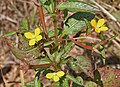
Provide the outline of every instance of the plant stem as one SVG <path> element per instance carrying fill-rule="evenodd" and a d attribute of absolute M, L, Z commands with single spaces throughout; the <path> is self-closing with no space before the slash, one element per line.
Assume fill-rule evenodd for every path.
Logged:
<path fill-rule="evenodd" d="M 53 17 L 54 21 L 54 35 L 56 36 L 55 40 L 56 42 L 56 46 L 58 46 L 58 42 L 57 29 L 57 21 L 56 16 Z"/>
<path fill-rule="evenodd" d="M 55 40 L 56 48 L 58 46 L 58 42 L 57 29 L 57 16 L 55 15 L 53 15 L 53 18 L 54 22 L 53 20 L 54 26 L 54 35 L 56 36 Z M 55 8 L 55 4 L 53 0 L 51 0 L 53 13 L 55 13 L 56 15 Z M 58 52 L 56 50 L 55 54 L 55 58 L 57 56 Z M 57 48 L 57 50 L 58 50 L 58 49 Z"/>
<path fill-rule="evenodd" d="M 43 10 L 42 6 L 41 5 L 38 7 L 39 9 L 40 20 L 42 25 L 43 31 L 45 35 L 46 36 L 47 36 L 47 32 L 45 22 Z"/>
<path fill-rule="evenodd" d="M 52 5 L 52 9 L 53 13 L 55 10 L 54 6 L 54 2 L 55 1 L 51 0 Z"/>

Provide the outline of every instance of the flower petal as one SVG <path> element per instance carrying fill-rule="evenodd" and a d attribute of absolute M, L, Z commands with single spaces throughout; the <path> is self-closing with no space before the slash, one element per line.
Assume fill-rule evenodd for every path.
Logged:
<path fill-rule="evenodd" d="M 96 20 L 94 19 L 92 20 L 91 21 L 91 25 L 94 27 L 96 27 Z"/>
<path fill-rule="evenodd" d="M 98 29 L 95 29 L 95 32 L 100 33 L 99 27 Z"/>
<path fill-rule="evenodd" d="M 46 73 L 46 78 L 50 79 L 53 78 L 54 74 L 52 73 L 48 73 L 47 75 Z"/>
<path fill-rule="evenodd" d="M 40 28 L 36 28 L 35 31 L 35 36 L 38 36 L 40 33 Z"/>
<path fill-rule="evenodd" d="M 31 46 L 35 44 L 35 39 L 31 39 L 30 41 L 29 39 L 29 45 Z"/>
<path fill-rule="evenodd" d="M 32 39 L 34 35 L 30 32 L 27 32 L 24 34 L 27 39 Z"/>
<path fill-rule="evenodd" d="M 104 19 L 99 19 L 97 25 L 98 28 L 104 26 L 102 25 L 106 22 L 105 21 Z"/>
<path fill-rule="evenodd" d="M 61 77 L 65 75 L 66 74 L 62 71 L 59 71 L 55 74 L 57 74 L 57 76 Z"/>
<path fill-rule="evenodd" d="M 37 36 L 36 37 L 36 41 L 39 41 L 43 38 L 41 37 L 43 36 L 39 35 Z"/>
<path fill-rule="evenodd" d="M 53 79 L 55 82 L 59 81 L 59 77 L 55 75 L 54 77 L 53 75 Z"/>
<path fill-rule="evenodd" d="M 108 30 L 108 27 L 103 27 L 99 28 L 100 31 L 104 31 Z"/>

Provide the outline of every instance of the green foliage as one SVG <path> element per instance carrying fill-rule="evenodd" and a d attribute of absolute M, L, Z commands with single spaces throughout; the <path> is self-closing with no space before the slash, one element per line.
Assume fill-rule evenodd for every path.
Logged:
<path fill-rule="evenodd" d="M 66 57 L 71 50 L 71 47 L 75 45 L 74 44 L 73 42 L 69 42 L 68 44 L 64 46 L 64 49 L 60 50 L 59 54 L 57 55 L 56 60 L 59 64 L 60 61 L 60 58 L 62 58 Z"/>
<path fill-rule="evenodd" d="M 22 27 L 21 32 L 24 33 L 28 30 L 28 22 L 26 18 L 23 18 L 22 23 L 21 21 L 21 25 Z"/>
<path fill-rule="evenodd" d="M 41 3 L 48 12 L 53 13 L 52 6 L 52 5 L 51 1 L 47 0 L 40 0 Z"/>
<path fill-rule="evenodd" d="M 75 71 L 79 71 L 80 73 L 80 71 L 85 73 L 89 76 L 93 78 L 92 67 L 90 59 L 86 58 L 83 56 L 77 56 L 76 59 L 75 59 L 69 63 L 69 67 Z"/>
<path fill-rule="evenodd" d="M 16 34 L 16 32 L 14 30 L 13 32 L 9 32 L 1 36 L 0 38 L 5 37 L 6 37 Z"/>
<path fill-rule="evenodd" d="M 63 81 L 62 86 L 63 87 L 69 87 L 68 79 L 66 77 Z"/>
<path fill-rule="evenodd" d="M 34 87 L 42 87 L 39 79 L 40 72 L 38 72 L 35 77 L 34 80 Z"/>
<path fill-rule="evenodd" d="M 83 84 L 83 79 L 80 77 L 79 76 L 77 77 L 76 78 L 68 74 L 67 76 L 66 74 L 66 78 L 70 79 L 71 80 L 75 83 L 79 85 L 80 86 L 84 85 Z"/>
<path fill-rule="evenodd" d="M 54 87 L 60 87 L 60 83 L 54 83 Z"/>
<path fill-rule="evenodd" d="M 111 40 L 112 40 L 116 38 L 118 36 L 112 36 L 112 37 L 108 39 Z"/>
<path fill-rule="evenodd" d="M 95 48 L 100 55 L 105 65 L 105 59 L 106 55 L 105 50 L 105 46 L 106 37 L 104 37 L 103 30 L 101 33 L 97 33 L 99 37 L 98 36 L 94 41 L 94 36 L 96 32 L 94 28 L 96 27 L 92 26 L 91 20 L 95 18 L 95 12 L 100 10 L 99 9 L 88 3 L 83 2 L 76 0 L 68 0 L 67 2 L 52 0 L 40 0 L 39 7 L 40 19 L 38 18 L 34 18 L 36 17 L 34 12 L 32 13 L 32 17 L 23 18 L 23 19 L 20 26 L 18 31 L 17 32 L 15 31 L 4 34 L 0 38 L 2 38 L 4 42 L 6 40 L 5 38 L 12 35 L 17 34 L 19 39 L 19 41 L 18 48 L 14 47 L 13 43 L 8 41 L 8 44 L 12 53 L 14 54 L 14 56 L 22 61 L 26 64 L 28 69 L 34 69 L 36 73 L 36 74 L 33 81 L 29 83 L 26 83 L 26 87 L 45 87 L 45 85 L 51 86 L 54 87 L 67 87 L 71 86 L 76 87 L 96 87 L 100 86 L 102 87 L 107 85 L 112 84 L 112 82 L 116 81 L 116 75 L 117 75 L 118 78 L 118 71 L 117 72 L 110 68 L 108 69 L 104 67 L 105 68 L 97 68 L 97 64 L 95 61 L 94 55 L 88 56 L 86 55 L 89 55 L 88 50 L 90 50 L 91 54 L 94 50 L 93 51 L 93 46 L 95 46 Z M 46 15 L 51 17 L 53 20 L 49 22 L 53 22 L 52 28 L 48 27 L 43 23 L 48 23 L 48 21 L 45 22 L 44 17 Z M 42 38 L 43 39 L 39 40 L 40 37 L 33 38 L 36 36 L 28 31 L 33 31 L 37 27 L 42 28 L 37 30 L 36 35 L 41 29 Z M 76 45 L 79 45 L 84 51 L 83 55 L 77 55 L 80 53 L 73 52 L 77 50 Z M 31 41 L 31 37 L 32 39 L 35 44 L 31 46 L 29 46 L 29 42 Z M 46 12 L 42 14 L 43 10 L 44 8 L 48 12 Z M 28 38 L 25 35 L 26 32 L 29 33 Z M 109 41 L 114 39 L 115 37 L 114 36 L 109 39 Z M 98 38 L 102 41 L 101 42 L 97 42 Z M 44 84 L 44 82 L 48 83 L 49 84 Z M 38 23 L 39 19 L 41 21 Z M 58 72 L 61 71 L 63 72 Z"/>
<path fill-rule="evenodd" d="M 86 19 L 84 19 L 86 23 L 87 27 L 86 34 L 89 34 L 90 33 L 92 29 L 91 30 L 90 22 Z"/>
<path fill-rule="evenodd" d="M 86 25 L 85 21 L 80 20 L 80 21 L 73 18 L 72 18 L 67 21 L 65 26 L 63 27 L 65 28 L 63 32 L 63 35 L 75 34 L 79 31 L 83 29 Z"/>
<path fill-rule="evenodd" d="M 71 1 L 69 2 L 64 2 L 58 5 L 57 8 L 60 10 L 65 10 L 66 9 L 70 11 L 73 11 L 76 12 L 74 11 L 78 12 L 82 11 L 87 12 L 99 11 L 99 10 L 91 5 L 84 2 L 79 2 L 81 1 L 77 2 Z"/>
<path fill-rule="evenodd" d="M 44 43 L 44 47 L 47 46 L 51 45 L 54 41 L 51 41 Z"/>
<path fill-rule="evenodd" d="M 94 82 L 90 81 L 86 83 L 85 86 L 86 87 L 97 87 L 97 84 Z"/>
<path fill-rule="evenodd" d="M 70 34 L 75 34 L 83 29 L 85 28 L 83 27 L 87 27 L 85 26 L 89 24 L 85 22 L 87 21 L 86 20 L 89 20 L 89 21 L 94 18 L 95 15 L 89 12 L 79 12 L 75 13 L 73 15 L 69 16 L 65 23 L 64 29 L 65 28 L 63 32 L 62 31 L 63 36 L 65 34 L 69 35 Z M 85 20 L 83 19 L 87 19 Z"/>

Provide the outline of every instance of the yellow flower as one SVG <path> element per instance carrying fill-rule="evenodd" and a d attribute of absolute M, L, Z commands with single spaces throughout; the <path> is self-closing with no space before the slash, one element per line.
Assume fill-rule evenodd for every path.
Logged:
<path fill-rule="evenodd" d="M 92 19 L 94 20 L 91 20 L 91 25 L 95 28 L 95 32 L 100 33 L 102 31 L 104 31 L 109 30 L 107 29 L 109 28 L 104 26 L 105 20 L 103 19 L 99 19 L 97 23 L 96 24 L 96 20 Z"/>
<path fill-rule="evenodd" d="M 42 36 L 38 34 L 40 34 L 40 28 L 36 28 L 35 30 L 35 34 L 30 32 L 27 32 L 24 34 L 27 39 L 31 39 L 29 40 L 29 44 L 30 46 L 34 45 L 34 44 L 42 39 Z"/>
<path fill-rule="evenodd" d="M 63 75 L 64 77 L 65 73 L 62 71 L 58 71 L 57 73 L 53 72 L 55 73 L 48 73 L 46 74 L 46 78 L 51 79 L 52 79 L 56 82 L 58 82 Z"/>

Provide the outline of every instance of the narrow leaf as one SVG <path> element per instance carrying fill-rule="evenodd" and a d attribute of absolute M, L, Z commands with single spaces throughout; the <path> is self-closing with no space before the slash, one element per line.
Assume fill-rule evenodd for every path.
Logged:
<path fill-rule="evenodd" d="M 3 35 L 2 37 L 6 37 L 16 34 L 16 32 L 14 30 L 13 32 L 9 32 Z"/>
<path fill-rule="evenodd" d="M 65 78 L 63 81 L 62 86 L 63 87 L 69 87 L 68 79 Z"/>
<path fill-rule="evenodd" d="M 118 36 L 113 36 L 109 38 L 110 41 L 116 38 Z"/>
<path fill-rule="evenodd" d="M 81 86 L 83 85 L 83 79 L 81 79 L 83 78 L 79 79 L 79 82 L 77 78 L 75 78 L 72 76 L 68 74 L 67 76 L 66 74 L 66 78 L 70 79 L 71 80 L 75 83 Z"/>
<path fill-rule="evenodd" d="M 39 78 L 40 72 L 38 72 L 35 77 L 34 80 L 34 87 L 41 87 L 41 84 Z"/>
<path fill-rule="evenodd" d="M 90 23 L 87 19 L 84 19 L 86 23 L 87 27 L 86 34 L 89 34 L 91 32 L 91 28 Z"/>
<path fill-rule="evenodd" d="M 81 1 L 77 2 L 72 1 L 74 2 L 70 1 L 72 2 L 67 1 L 69 2 L 64 2 L 60 4 L 59 4 L 57 8 L 60 10 L 65 10 L 66 9 L 70 11 L 78 11 L 76 12 L 80 11 L 91 12 L 98 11 L 100 10 L 95 7 L 91 5 L 84 2 L 79 2 Z"/>
<path fill-rule="evenodd" d="M 44 46 L 48 46 L 54 42 L 55 41 L 51 41 L 44 43 Z"/>
<path fill-rule="evenodd" d="M 75 45 L 74 44 L 73 42 L 70 42 L 66 45 L 65 46 L 59 53 L 56 58 L 56 61 L 59 62 L 60 62 L 60 58 L 62 57 L 66 57 L 71 50 L 71 47 Z"/>
<path fill-rule="evenodd" d="M 105 39 L 102 33 L 100 33 L 100 38 L 103 42 Z"/>
<path fill-rule="evenodd" d="M 28 22 L 26 18 L 23 18 L 22 22 L 21 23 L 22 27 L 22 31 L 20 32 L 25 33 L 28 29 Z"/>
<path fill-rule="evenodd" d="M 61 87 L 59 82 L 55 83 L 54 82 L 54 87 Z"/>

